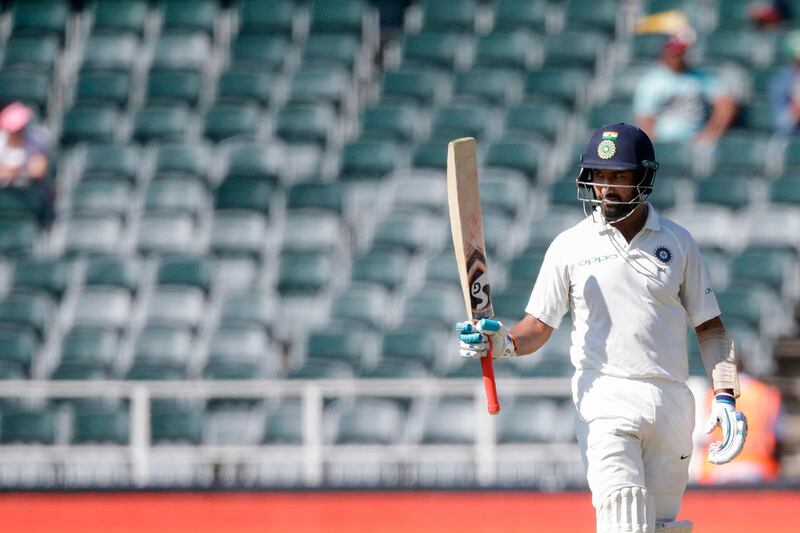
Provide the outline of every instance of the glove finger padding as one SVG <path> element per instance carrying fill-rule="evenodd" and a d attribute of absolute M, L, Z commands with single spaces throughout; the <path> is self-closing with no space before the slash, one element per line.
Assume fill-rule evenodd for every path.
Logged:
<path fill-rule="evenodd" d="M 458 322 L 456 328 L 459 333 L 459 339 L 460 343 L 459 352 L 460 356 L 467 359 L 472 359 L 481 358 L 486 356 L 489 348 L 489 342 L 486 336 L 478 330 L 474 324 L 470 322 Z"/>
<path fill-rule="evenodd" d="M 708 461 L 713 464 L 724 464 L 731 461 L 741 453 L 746 439 L 748 427 L 745 415 L 741 412 L 735 411 L 735 404 L 726 402 L 714 401 L 710 418 L 706 427 L 706 433 L 710 433 L 718 423 L 722 430 L 722 440 L 713 443 L 709 446 Z"/>

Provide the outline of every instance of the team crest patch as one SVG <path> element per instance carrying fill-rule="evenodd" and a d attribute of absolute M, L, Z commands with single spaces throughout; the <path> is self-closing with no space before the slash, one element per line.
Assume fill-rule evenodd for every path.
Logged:
<path fill-rule="evenodd" d="M 616 151 L 616 145 L 612 140 L 608 139 L 604 139 L 598 144 L 597 151 L 598 156 L 602 159 L 609 159 L 615 155 Z"/>
<path fill-rule="evenodd" d="M 664 246 L 659 246 L 655 251 L 655 255 L 658 260 L 665 264 L 669 263 L 672 258 L 672 252 L 668 247 Z"/>

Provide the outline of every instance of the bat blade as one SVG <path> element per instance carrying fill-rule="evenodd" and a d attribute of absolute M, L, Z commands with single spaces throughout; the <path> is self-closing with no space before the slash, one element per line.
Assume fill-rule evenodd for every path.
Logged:
<path fill-rule="evenodd" d="M 448 201 L 454 248 L 468 318 L 476 320 L 493 316 L 490 285 L 488 275 L 478 181 L 477 167 L 476 144 L 474 138 L 465 138 L 452 141 L 448 144 L 447 175 Z M 481 362 L 489 414 L 497 414 L 500 409 L 497 393 L 492 361 L 492 355 L 490 352 Z"/>

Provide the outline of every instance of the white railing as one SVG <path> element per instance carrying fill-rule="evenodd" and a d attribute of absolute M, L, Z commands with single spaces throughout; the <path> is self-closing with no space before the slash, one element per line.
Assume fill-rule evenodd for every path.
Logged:
<path fill-rule="evenodd" d="M 9 465 L 61 465 L 61 474 L 68 464 L 80 477 L 80 465 L 98 461 L 104 458 L 126 465 L 130 484 L 137 487 L 151 487 L 157 465 L 178 457 L 199 464 L 235 468 L 243 463 L 282 466 L 295 461 L 302 469 L 302 485 L 314 487 L 332 483 L 326 479 L 326 464 L 358 464 L 371 458 L 398 464 L 409 464 L 415 461 L 441 462 L 464 461 L 474 464 L 474 483 L 481 486 L 491 486 L 497 483 L 498 471 L 509 462 L 535 459 L 538 465 L 560 465 L 573 470 L 580 462 L 577 447 L 572 443 L 497 444 L 495 427 L 497 419 L 486 412 L 483 385 L 479 379 L 410 379 L 394 380 L 357 380 L 152 381 L 5 381 L 0 384 L 0 398 L 36 400 L 91 398 L 127 398 L 130 402 L 129 445 L 0 445 L 0 478 L 7 479 L 2 476 Z M 405 398 L 454 396 L 473 396 L 476 413 L 474 445 L 440 445 L 404 444 L 363 446 L 328 444 L 323 439 L 323 403 L 326 398 L 360 397 Z M 150 407 L 152 399 L 285 399 L 292 397 L 302 400 L 302 445 L 152 445 L 150 433 Z M 501 399 L 517 395 L 567 398 L 571 393 L 568 378 L 537 378 L 533 379 L 503 379 L 498 383 Z M 52 474 L 42 474 L 39 481 L 19 482 L 34 485 L 45 483 Z"/>

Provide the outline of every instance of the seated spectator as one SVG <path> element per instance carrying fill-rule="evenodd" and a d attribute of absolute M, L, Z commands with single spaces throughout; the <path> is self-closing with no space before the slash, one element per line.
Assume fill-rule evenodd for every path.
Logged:
<path fill-rule="evenodd" d="M 777 132 L 786 135 L 794 132 L 800 121 L 800 31 L 796 30 L 787 34 L 785 42 L 792 59 L 791 63 L 776 73 L 770 84 L 769 95 L 774 124 Z"/>
<path fill-rule="evenodd" d="M 50 137 L 45 128 L 33 122 L 33 110 L 20 102 L 12 102 L 0 111 L 0 187 L 12 187 L 27 191 L 40 222 L 44 225 L 50 224 L 53 216 L 54 189 L 49 176 L 48 152 L 50 148 Z"/>
<path fill-rule="evenodd" d="M 691 141 L 703 144 L 713 144 L 728 128 L 735 116 L 737 106 L 734 100 L 724 89 L 720 80 L 711 73 L 699 71 L 689 67 L 685 57 L 690 43 L 678 37 L 672 37 L 663 45 L 659 65 L 643 77 L 636 88 L 633 105 L 637 123 L 654 141 Z"/>

